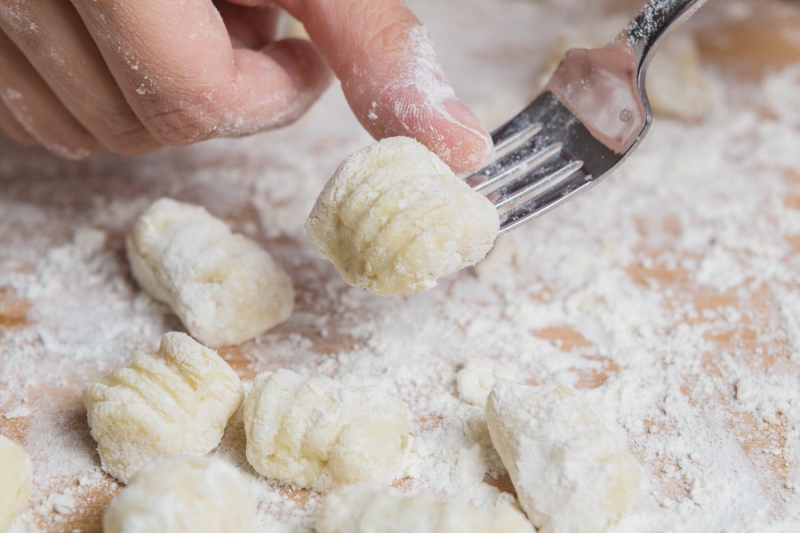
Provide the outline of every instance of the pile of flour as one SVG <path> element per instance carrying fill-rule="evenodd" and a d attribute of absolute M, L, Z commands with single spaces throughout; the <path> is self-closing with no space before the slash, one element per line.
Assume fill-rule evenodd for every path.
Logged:
<path fill-rule="evenodd" d="M 161 195 L 203 204 L 238 230 L 260 241 L 291 275 L 297 291 L 297 309 L 289 321 L 255 341 L 222 353 L 248 381 L 258 372 L 286 367 L 301 374 L 332 376 L 346 383 L 377 385 L 405 400 L 412 408 L 414 442 L 399 486 L 487 505 L 509 498 L 507 476 L 490 442 L 481 402 L 494 378 L 576 386 L 642 464 L 642 488 L 631 512 L 612 533 L 655 531 L 791 531 L 800 528 L 800 162 L 796 109 L 770 103 L 798 90 L 794 72 L 777 72 L 760 83 L 741 83 L 709 67 L 715 109 L 704 121 L 689 124 L 658 118 L 646 142 L 619 172 L 585 195 L 501 239 L 483 264 L 443 281 L 434 291 L 408 298 L 382 299 L 346 285 L 327 262 L 319 259 L 301 227 L 320 189 L 346 155 L 369 143 L 338 90 L 331 90 L 306 118 L 287 130 L 235 141 L 216 141 L 127 161 L 106 157 L 79 166 L 0 146 L 0 316 L 25 307 L 25 321 L 0 329 L 0 432 L 23 442 L 34 460 L 36 486 L 31 507 L 17 520 L 16 531 L 74 530 L 119 488 L 102 474 L 79 394 L 89 380 L 129 362 L 135 349 L 154 349 L 163 332 L 181 328 L 177 320 L 135 288 L 124 257 L 123 238 L 138 214 Z M 573 2 L 422 0 L 410 3 L 426 23 L 457 93 L 493 127 L 529 101 L 554 34 L 569 16 L 596 17 L 596 5 L 580 13 Z M 236 415 L 215 454 L 239 466 L 251 477 L 263 524 L 280 524 L 288 532 L 309 531 L 322 496 L 268 484 L 246 465 L 241 417 Z"/>

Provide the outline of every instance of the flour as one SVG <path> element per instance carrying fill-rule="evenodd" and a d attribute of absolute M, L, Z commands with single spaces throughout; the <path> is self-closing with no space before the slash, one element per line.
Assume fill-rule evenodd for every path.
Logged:
<path fill-rule="evenodd" d="M 9 420 L 14 419 L 25 418 L 31 415 L 31 411 L 28 407 L 24 405 L 20 405 L 6 412 L 2 415 L 4 419 Z"/>
<path fill-rule="evenodd" d="M 466 361 L 462 369 L 458 371 L 456 378 L 457 388 L 459 397 L 467 403 L 481 407 L 485 406 L 487 398 L 497 378 L 509 381 L 513 381 L 515 377 L 512 370 L 508 368 L 497 368 L 489 361 L 477 359 Z"/>
<path fill-rule="evenodd" d="M 35 464 L 32 504 L 15 523 L 15 533 L 56 529 L 97 529 L 95 511 L 119 489 L 101 470 L 79 394 L 89 381 L 129 363 L 134 350 L 153 347 L 164 332 L 182 328 L 175 318 L 140 292 L 129 275 L 122 242 L 136 217 L 161 195 L 203 205 L 237 231 L 263 243 L 291 277 L 297 291 L 295 312 L 287 322 L 244 346 L 221 353 L 247 381 L 259 372 L 287 368 L 303 375 L 333 377 L 349 385 L 375 385 L 409 404 L 414 441 L 398 487 L 466 501 L 483 509 L 508 498 L 508 478 L 490 441 L 483 409 L 460 399 L 456 376 L 469 360 L 509 370 L 517 382 L 577 385 L 617 438 L 642 464 L 640 496 L 612 533 L 798 531 L 800 527 L 800 411 L 796 403 L 800 386 L 800 261 L 796 237 L 800 232 L 797 132 L 793 122 L 768 111 L 763 83 L 745 83 L 709 67 L 705 73 L 717 101 L 705 121 L 690 124 L 657 118 L 646 142 L 616 174 L 585 195 L 498 240 L 495 250 L 477 268 L 455 275 L 427 294 L 387 301 L 346 285 L 331 266 L 318 258 L 302 227 L 317 194 L 345 156 L 370 142 L 339 92 L 331 91 L 294 127 L 267 135 L 165 151 L 131 161 L 108 157 L 74 166 L 0 142 L 0 392 L 0 414 L 25 404 L 32 416 L 0 420 L 0 432 L 24 443 Z M 583 2 L 506 2 L 410 1 L 430 30 L 453 86 L 491 127 L 522 106 L 547 60 L 552 40 L 569 18 L 588 21 L 601 7 Z M 280 522 L 288 533 L 311 531 L 322 496 L 268 483 L 246 464 L 242 418 L 236 415 L 214 455 L 235 464 L 250 480 L 264 524 Z M 71 514 L 60 515 L 42 502 L 69 489 L 76 503 Z M 797 91 L 791 77 L 774 74 L 780 93 Z M 709 3 L 710 15 L 727 13 L 726 3 Z"/>
<path fill-rule="evenodd" d="M 489 531 L 496 533 L 534 533 L 534 529 L 520 511 L 508 505 L 488 510 L 479 510 L 457 501 L 439 501 L 430 495 L 420 494 L 408 495 L 391 488 L 361 483 L 344 487 L 329 495 L 320 512 L 315 528 L 318 533 L 337 533 L 345 531 L 357 531 L 361 533 L 399 533 L 409 531 L 417 533 L 445 533 L 451 531 L 466 533 L 482 533 Z"/>
<path fill-rule="evenodd" d="M 364 80 L 372 85 L 371 90 L 381 96 L 364 111 L 367 121 L 377 120 L 380 114 L 387 112 L 391 120 L 384 120 L 385 136 L 408 136 L 425 143 L 431 150 L 457 171 L 476 170 L 487 161 L 494 150 L 487 133 L 459 103 L 452 86 L 447 82 L 427 28 L 420 26 L 412 26 L 399 43 L 398 55 L 403 61 L 383 67 L 393 71 L 390 84 L 384 86 L 382 81 Z"/>
<path fill-rule="evenodd" d="M 800 67 L 796 66 L 791 66 L 770 75 L 763 81 L 763 89 L 766 103 L 771 112 L 775 114 L 779 119 L 787 121 L 795 125 L 800 124 L 800 99 L 796 91 L 791 90 L 800 83 Z"/>

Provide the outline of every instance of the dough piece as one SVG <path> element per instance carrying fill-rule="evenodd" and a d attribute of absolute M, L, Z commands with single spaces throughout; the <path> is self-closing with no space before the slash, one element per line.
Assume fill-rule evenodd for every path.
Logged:
<path fill-rule="evenodd" d="M 405 403 L 374 387 L 346 388 L 327 378 L 305 378 L 287 370 L 259 375 L 244 405 L 244 420 L 247 440 L 246 451 L 247 459 L 257 472 L 270 479 L 294 486 L 323 492 L 338 486 L 363 481 L 391 484 L 400 471 L 409 439 L 409 410 Z"/>
<path fill-rule="evenodd" d="M 471 360 L 466 363 L 462 369 L 458 371 L 456 379 L 457 389 L 459 397 L 464 401 L 473 405 L 485 406 L 486 400 L 495 382 L 494 365 L 490 362 L 478 360 Z"/>
<path fill-rule="evenodd" d="M 239 234 L 233 234 L 223 222 L 210 215 L 204 208 L 163 198 L 154 203 L 138 220 L 126 242 L 127 253 L 133 274 L 143 289 L 154 298 L 170 306 L 194 338 L 213 348 L 239 344 L 258 336 L 288 318 L 293 308 L 294 296 L 290 278 L 259 245 Z"/>
<path fill-rule="evenodd" d="M 106 510 L 103 519 L 103 533 L 250 533 L 254 531 L 256 519 L 256 505 L 247 481 L 236 468 L 220 460 L 185 456 L 174 456 L 154 460 L 143 467 L 114 499 Z"/>
<path fill-rule="evenodd" d="M 346 282 L 383 296 L 417 293 L 434 287 L 438 279 L 480 261 L 491 248 L 499 228 L 497 211 L 486 198 L 475 192 L 461 180 L 434 154 L 415 140 L 403 136 L 383 140 L 353 154 L 344 161 L 320 195 L 306 224 L 306 230 L 322 257 L 332 262 Z"/>
<path fill-rule="evenodd" d="M 646 82 L 648 97 L 655 113 L 684 120 L 695 120 L 703 118 L 712 110 L 712 94 L 710 86 L 703 72 L 699 49 L 693 37 L 685 33 L 679 33 L 669 37 L 659 49 L 649 67 Z M 598 48 L 608 45 L 631 21 L 626 17 L 618 16 L 592 21 L 591 25 L 571 29 L 564 32 L 556 39 L 556 44 L 550 55 L 545 83 L 555 70 L 564 55 L 568 50 L 576 48 Z"/>
<path fill-rule="evenodd" d="M 531 520 L 541 533 L 590 533 L 604 531 L 625 513 L 636 494 L 639 484 L 639 466 L 632 455 L 620 447 L 613 435 L 593 411 L 568 388 L 552 385 L 533 387 L 498 380 L 490 394 L 486 411 L 488 426 L 493 443 L 509 473 L 521 504 Z"/>
<path fill-rule="evenodd" d="M 32 475 L 32 465 L 29 457 L 23 448 L 0 434 L 0 533 L 7 531 L 15 517 L 27 504 L 30 496 Z"/>
<path fill-rule="evenodd" d="M 515 376 L 515 371 L 507 367 L 497 367 L 492 362 L 478 359 L 473 359 L 467 361 L 457 374 L 456 382 L 459 398 L 467 403 L 484 408 L 488 397 L 494 384 L 497 379 L 505 379 L 512 380 Z"/>
<path fill-rule="evenodd" d="M 670 36 L 655 55 L 649 68 L 646 81 L 648 96 L 654 112 L 684 120 L 700 120 L 712 110 L 713 101 L 711 88 L 703 73 L 699 48 L 691 36 L 684 34 Z"/>
<path fill-rule="evenodd" d="M 481 510 L 460 501 L 439 501 L 427 494 L 407 495 L 393 488 L 361 483 L 342 488 L 329 495 L 322 506 L 315 527 L 317 533 L 409 533 L 534 533 L 534 529 L 522 513 L 507 504 L 488 510 Z"/>
<path fill-rule="evenodd" d="M 143 464 L 155 457 L 178 454 L 204 455 L 216 447 L 222 438 L 228 420 L 242 402 L 243 390 L 238 376 L 214 351 L 196 342 L 186 334 L 172 332 L 163 336 L 158 352 L 154 354 L 137 352 L 131 365 L 113 372 L 88 386 L 83 393 L 92 435 L 97 442 L 103 470 L 125 483 Z"/>

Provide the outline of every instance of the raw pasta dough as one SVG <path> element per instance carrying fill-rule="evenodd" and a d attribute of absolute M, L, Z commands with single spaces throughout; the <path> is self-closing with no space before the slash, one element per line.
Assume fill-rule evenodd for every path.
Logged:
<path fill-rule="evenodd" d="M 543 533 L 590 533 L 603 531 L 625 513 L 636 494 L 639 484 L 639 467 L 632 455 L 620 447 L 613 435 L 599 420 L 597 415 L 569 388 L 552 385 L 534 387 L 498 380 L 490 395 L 485 412 L 492 441 L 509 473 L 521 504 L 535 526 Z"/>
<path fill-rule="evenodd" d="M 30 458 L 21 446 L 0 435 L 0 533 L 7 531 L 16 515 L 28 502 L 31 490 L 32 468 Z"/>
<path fill-rule="evenodd" d="M 176 456 L 154 460 L 143 467 L 109 505 L 103 517 L 103 533 L 253 533 L 256 519 L 256 506 L 247 481 L 236 468 L 220 460 L 185 456 Z"/>
<path fill-rule="evenodd" d="M 439 501 L 427 494 L 407 495 L 395 489 L 362 483 L 341 488 L 329 495 L 323 504 L 315 528 L 318 533 L 409 533 L 534 533 L 534 529 L 523 514 L 507 504 L 490 510 L 482 510 L 458 501 Z"/>
<path fill-rule="evenodd" d="M 242 343 L 259 335 L 287 319 L 293 309 L 294 295 L 290 278 L 259 245 L 239 234 L 233 234 L 223 222 L 210 215 L 204 208 L 164 198 L 157 201 L 140 217 L 125 244 L 133 274 L 143 289 L 156 299 L 170 306 L 186 327 L 191 335 L 203 343 L 214 348 Z"/>
<path fill-rule="evenodd" d="M 247 442 L 246 449 L 247 459 L 256 471 L 270 479 L 298 487 L 326 491 L 334 487 L 361 481 L 370 481 L 388 484 L 394 480 L 400 470 L 409 438 L 409 410 L 406 404 L 375 387 L 347 388 L 328 378 L 305 378 L 287 370 L 280 370 L 274 373 L 260 374 L 245 402 L 244 419 Z"/>
<path fill-rule="evenodd" d="M 97 442 L 103 470 L 125 483 L 147 460 L 164 455 L 183 454 L 203 455 L 215 448 L 221 439 L 228 420 L 242 402 L 243 394 L 241 382 L 233 370 L 212 350 L 196 342 L 186 334 L 173 332 L 164 335 L 157 354 L 137 352 L 131 365 L 116 371 L 89 385 L 83 393 L 92 435 Z"/>
<path fill-rule="evenodd" d="M 383 140 L 353 154 L 344 161 L 320 195 L 306 223 L 306 230 L 322 256 L 332 262 L 346 282 L 384 296 L 416 293 L 432 288 L 440 278 L 480 261 L 491 248 L 499 228 L 499 219 L 495 208 L 486 198 L 475 192 L 461 180 L 434 154 L 418 142 L 409 138 L 397 137 Z"/>

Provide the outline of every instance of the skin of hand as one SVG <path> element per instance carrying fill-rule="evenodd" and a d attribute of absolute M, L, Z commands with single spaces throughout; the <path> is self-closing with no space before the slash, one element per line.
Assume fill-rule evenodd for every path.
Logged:
<path fill-rule="evenodd" d="M 474 115 L 458 101 L 444 77 L 426 31 L 401 0 L 73 0 L 0 0 L 0 129 L 21 144 L 37 144 L 62 157 L 81 160 L 108 151 L 134 157 L 166 145 L 185 145 L 216 137 L 238 137 L 283 126 L 299 118 L 327 88 L 332 72 L 338 77 L 351 108 L 363 126 L 376 138 L 402 135 L 413 137 L 434 151 L 457 172 L 475 171 L 492 157 L 493 147 L 486 131 Z M 312 42 L 295 39 L 275 40 L 276 25 L 282 8 L 304 23 Z"/>

